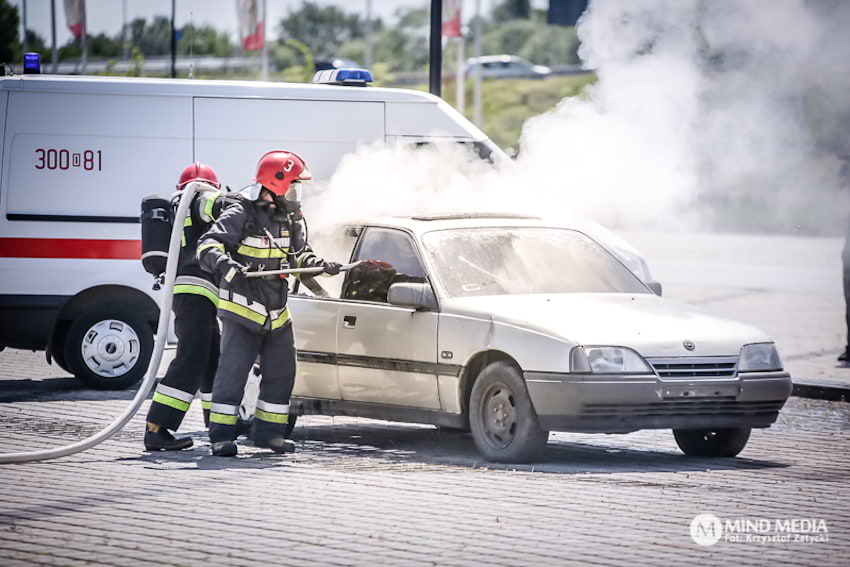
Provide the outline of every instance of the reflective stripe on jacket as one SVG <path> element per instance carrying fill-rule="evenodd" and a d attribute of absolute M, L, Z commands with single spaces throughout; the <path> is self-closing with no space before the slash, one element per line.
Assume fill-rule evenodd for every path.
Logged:
<path fill-rule="evenodd" d="M 276 277 L 264 278 L 237 278 L 238 267 L 243 267 L 250 271 L 270 271 L 286 269 L 293 264 L 299 267 L 323 266 L 325 262 L 316 256 L 305 241 L 303 227 L 268 202 L 243 199 L 228 204 L 218 219 L 201 238 L 197 250 L 201 267 L 218 278 L 218 311 L 220 317 L 231 319 L 256 330 L 276 331 L 283 328 L 290 320 L 287 308 L 288 279 Z"/>

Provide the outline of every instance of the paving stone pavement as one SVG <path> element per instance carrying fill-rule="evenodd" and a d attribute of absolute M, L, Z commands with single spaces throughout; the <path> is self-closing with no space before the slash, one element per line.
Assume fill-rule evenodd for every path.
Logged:
<path fill-rule="evenodd" d="M 251 565 L 271 563 L 325 565 L 683 565 L 847 565 L 850 548 L 850 403 L 791 398 L 774 428 L 756 431 L 744 452 L 736 459 L 696 459 L 680 456 L 669 431 L 647 431 L 617 436 L 552 433 L 548 451 L 539 462 L 524 466 L 493 465 L 480 459 L 468 434 L 366 419 L 302 417 L 293 435 L 299 451 L 292 455 L 277 455 L 242 444 L 237 459 L 211 457 L 198 408 L 191 409 L 184 429 L 196 440 L 193 449 L 178 453 L 145 453 L 142 448 L 143 417 L 137 416 L 121 434 L 90 451 L 51 462 L 0 466 L 0 563 L 4 565 Z M 66 444 L 98 430 L 125 407 L 133 392 L 99 392 L 80 388 L 73 378 L 44 363 L 43 354 L 9 350 L 0 353 L 0 451 L 7 452 Z M 704 512 L 725 520 L 824 520 L 828 530 L 827 542 L 718 543 L 703 548 L 689 535 L 692 518 Z"/>

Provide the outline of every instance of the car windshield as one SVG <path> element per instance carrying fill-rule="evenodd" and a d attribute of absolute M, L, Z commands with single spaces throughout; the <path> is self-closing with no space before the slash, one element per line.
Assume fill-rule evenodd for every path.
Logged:
<path fill-rule="evenodd" d="M 566 229 L 526 227 L 487 227 L 444 230 L 429 232 L 423 236 L 423 244 L 434 265 L 437 277 L 451 297 L 498 295 L 571 293 L 650 293 L 637 277 L 597 243 L 581 233 Z"/>

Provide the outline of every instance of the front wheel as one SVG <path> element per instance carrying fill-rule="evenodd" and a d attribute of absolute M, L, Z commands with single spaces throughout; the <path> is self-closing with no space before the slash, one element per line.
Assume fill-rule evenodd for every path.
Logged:
<path fill-rule="evenodd" d="M 115 390 L 126 388 L 138 382 L 147 370 L 153 348 L 153 332 L 148 322 L 127 307 L 118 305 L 108 305 L 91 311 L 74 320 L 64 341 L 64 359 L 69 371 L 86 384 L 94 388 Z"/>
<path fill-rule="evenodd" d="M 679 448 L 688 456 L 703 457 L 734 457 L 742 451 L 747 443 L 751 432 L 751 428 L 726 428 L 728 429 L 705 430 L 673 429 L 674 437 Z"/>
<path fill-rule="evenodd" d="M 542 451 L 548 441 L 548 432 L 540 427 L 524 381 L 516 368 L 503 360 L 489 364 L 480 374 L 473 385 L 470 400 L 470 427 L 475 444 L 484 457 L 494 462 L 524 463 L 530 461 Z"/>

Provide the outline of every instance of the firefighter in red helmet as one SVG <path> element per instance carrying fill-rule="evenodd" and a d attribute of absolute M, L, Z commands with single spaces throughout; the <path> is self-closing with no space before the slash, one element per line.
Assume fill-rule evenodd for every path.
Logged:
<path fill-rule="evenodd" d="M 198 240 L 220 213 L 224 199 L 219 180 L 214 170 L 207 165 L 196 162 L 186 167 L 180 175 L 171 205 L 175 208 L 181 191 L 191 182 L 200 182 L 200 188 L 196 193 L 185 221 L 174 290 L 173 310 L 175 315 L 175 330 L 178 340 L 176 355 L 155 391 L 147 417 L 147 427 L 143 442 L 147 450 L 178 450 L 192 446 L 191 437 L 175 438 L 171 432 L 177 430 L 196 393 L 200 390 L 206 419 L 211 398 L 212 382 L 217 367 L 219 352 L 219 335 L 216 313 L 218 290 L 211 277 L 200 268 L 196 256 Z"/>
<path fill-rule="evenodd" d="M 338 275 L 341 265 L 318 258 L 307 242 L 300 207 L 301 188 L 312 179 L 305 163 L 297 154 L 281 150 L 268 152 L 260 159 L 250 197 L 228 205 L 217 220 L 201 239 L 198 250 L 201 267 L 216 277 L 219 288 L 218 314 L 222 322 L 221 356 L 214 382 L 209 430 L 213 455 L 233 456 L 237 453 L 236 438 L 239 408 L 249 371 L 259 354 L 262 379 L 251 434 L 254 445 L 281 453 L 294 450 L 294 444 L 285 438 L 289 411 L 289 403 L 295 377 L 296 357 L 292 324 L 287 306 L 288 279 L 277 275 L 247 278 L 245 273 L 308 267 L 323 267 L 326 274 Z"/>

